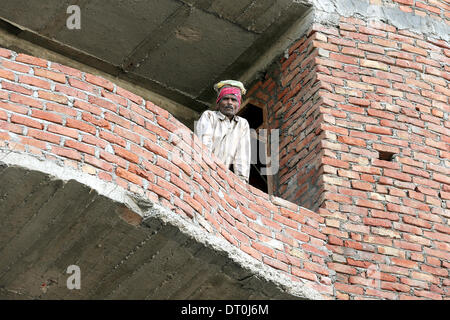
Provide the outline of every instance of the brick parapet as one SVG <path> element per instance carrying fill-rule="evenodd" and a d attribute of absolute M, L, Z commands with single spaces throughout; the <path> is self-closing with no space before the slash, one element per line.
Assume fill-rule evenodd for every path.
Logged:
<path fill-rule="evenodd" d="M 50 161 L 95 177 L 106 182 L 114 183 L 126 190 L 144 197 L 176 213 L 212 234 L 222 238 L 257 260 L 287 276 L 293 281 L 299 281 L 323 294 L 323 298 L 331 298 L 333 294 L 334 273 L 326 265 L 332 252 L 325 246 L 327 236 L 318 231 L 325 220 L 317 213 L 276 197 L 272 197 L 241 181 L 212 155 L 211 156 L 190 129 L 183 125 L 168 112 L 155 104 L 117 86 L 111 81 L 42 59 L 0 48 L 0 148 L 7 151 L 30 155 L 42 161 Z"/>

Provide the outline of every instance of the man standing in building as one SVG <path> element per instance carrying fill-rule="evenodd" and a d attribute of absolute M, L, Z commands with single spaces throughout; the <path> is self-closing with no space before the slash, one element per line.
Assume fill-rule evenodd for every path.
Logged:
<path fill-rule="evenodd" d="M 242 96 L 246 91 L 242 83 L 234 80 L 224 80 L 213 86 L 218 94 L 216 101 L 217 111 L 207 110 L 202 114 L 196 126 L 196 134 L 202 142 L 213 153 L 229 168 L 233 165 L 234 174 L 248 183 L 250 170 L 251 149 L 250 140 L 250 130 L 247 120 L 236 115 L 241 105 Z"/>

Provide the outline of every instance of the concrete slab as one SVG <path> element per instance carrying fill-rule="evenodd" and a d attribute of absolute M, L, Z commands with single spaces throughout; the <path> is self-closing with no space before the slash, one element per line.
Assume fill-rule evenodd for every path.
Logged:
<path fill-rule="evenodd" d="M 176 10 L 182 5 L 174 0 L 153 0 L 150 6 L 147 1 L 142 1 L 124 0 L 118 1 L 98 0 L 88 2 L 82 7 L 81 12 L 82 21 L 80 30 L 70 30 L 65 27 L 66 20 L 54 33 L 50 34 L 56 40 L 70 45 L 115 65 L 120 66 L 128 55 L 132 55 L 136 47 L 149 36 L 158 31 L 158 26 L 163 23 Z M 69 17 L 66 13 L 65 18 Z"/>
<path fill-rule="evenodd" d="M 224 240 L 211 235 L 201 228 L 159 205 L 129 193 L 117 186 L 98 180 L 94 177 L 71 168 L 61 167 L 52 162 L 13 152 L 0 151 L 0 181 L 9 182 L 0 186 L 0 236 L 2 240 L 0 250 L 0 298 L 7 299 L 319 299 L 320 295 L 312 289 L 305 287 L 300 283 L 293 283 L 284 275 L 247 255 Z M 81 290 L 68 290 L 66 269 L 72 265 L 79 266 L 81 271 Z"/>
<path fill-rule="evenodd" d="M 250 47 L 257 37 L 254 33 L 247 32 L 230 22 L 219 19 L 213 15 L 194 8 L 188 17 L 172 31 L 172 35 L 151 52 L 148 53 L 148 58 L 135 72 L 140 75 L 152 75 L 157 76 L 159 81 L 168 86 L 186 93 L 190 96 L 196 98 L 205 87 L 209 87 L 212 79 L 235 61 L 243 51 Z"/>
<path fill-rule="evenodd" d="M 60 0 L 27 1 L 23 0 L 3 0 L 0 10 L 0 26 L 21 38 L 31 41 L 88 65 L 146 88 L 199 112 L 209 108 L 214 99 L 213 84 L 224 77 L 237 79 L 251 67 L 252 63 L 262 57 L 277 40 L 280 35 L 293 21 L 286 16 L 296 12 L 299 18 L 306 7 L 293 4 L 292 0 L 235 0 L 231 1 L 217 0 L 153 0 L 149 1 L 121 0 L 114 1 Z M 70 30 L 65 26 L 69 15 L 66 10 L 69 5 L 79 5 L 81 12 L 81 30 Z"/>

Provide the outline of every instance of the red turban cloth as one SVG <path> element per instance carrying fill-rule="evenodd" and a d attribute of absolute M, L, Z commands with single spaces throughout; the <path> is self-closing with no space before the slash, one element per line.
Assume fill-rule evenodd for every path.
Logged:
<path fill-rule="evenodd" d="M 216 102 L 218 104 L 225 95 L 229 95 L 230 94 L 235 95 L 238 101 L 238 107 L 240 107 L 241 103 L 241 89 L 237 87 L 225 87 L 221 89 L 218 95 Z"/>

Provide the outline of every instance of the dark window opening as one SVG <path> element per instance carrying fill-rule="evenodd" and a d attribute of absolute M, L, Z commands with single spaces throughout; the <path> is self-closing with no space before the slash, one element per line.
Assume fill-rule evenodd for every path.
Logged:
<path fill-rule="evenodd" d="M 262 169 L 266 167 L 266 162 L 265 155 L 268 154 L 267 135 L 262 135 L 261 129 L 268 129 L 267 118 L 267 110 L 257 102 L 252 100 L 250 101 L 244 102 L 242 107 L 237 114 L 239 116 L 244 118 L 248 121 L 251 131 L 252 159 L 256 160 L 256 163 L 251 163 L 250 168 L 249 184 L 266 193 L 272 194 L 272 176 L 262 174 Z"/>
<path fill-rule="evenodd" d="M 253 129 L 257 129 L 261 127 L 264 123 L 264 117 L 262 108 L 256 106 L 250 103 L 248 103 L 239 110 L 237 115 L 246 119 L 249 123 L 250 128 Z"/>

